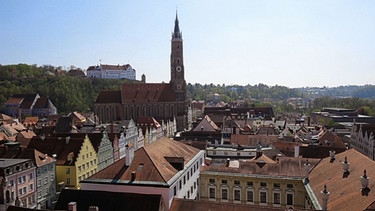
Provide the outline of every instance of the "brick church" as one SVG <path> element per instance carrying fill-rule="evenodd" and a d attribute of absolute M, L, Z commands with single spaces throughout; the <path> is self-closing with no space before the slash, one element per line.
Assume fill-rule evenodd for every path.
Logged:
<path fill-rule="evenodd" d="M 174 30 L 172 33 L 171 45 L 170 68 L 170 83 L 145 83 L 145 77 L 142 75 L 142 83 L 123 83 L 120 90 L 116 91 L 101 91 L 95 103 L 95 113 L 103 123 L 132 119 L 137 121 L 138 117 L 146 116 L 150 116 L 160 121 L 176 120 L 178 130 L 182 130 L 188 127 L 191 117 L 190 107 L 187 100 L 186 85 L 184 74 L 185 70 L 183 60 L 183 45 L 182 34 L 180 31 L 178 18 L 176 13 Z"/>

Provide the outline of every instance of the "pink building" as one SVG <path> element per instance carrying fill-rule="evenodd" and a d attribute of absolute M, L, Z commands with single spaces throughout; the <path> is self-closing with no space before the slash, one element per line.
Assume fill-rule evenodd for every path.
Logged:
<path fill-rule="evenodd" d="M 0 204 L 12 205 L 29 208 L 36 208 L 37 203 L 36 202 L 36 168 L 33 163 L 30 159 L 0 159 L 0 177 L 1 181 L 0 190 Z"/>

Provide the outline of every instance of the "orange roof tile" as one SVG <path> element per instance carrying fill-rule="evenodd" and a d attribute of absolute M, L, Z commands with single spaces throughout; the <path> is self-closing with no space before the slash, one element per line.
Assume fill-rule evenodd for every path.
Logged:
<path fill-rule="evenodd" d="M 354 149 L 349 150 L 338 154 L 336 154 L 334 162 L 330 162 L 330 157 L 323 159 L 311 172 L 309 178 L 309 184 L 320 204 L 322 204 L 322 199 L 321 192 L 326 184 L 327 190 L 330 194 L 328 202 L 328 210 L 364 210 L 375 201 L 375 185 L 371 180 L 375 175 L 375 161 L 372 160 Z M 360 177 L 364 174 L 364 170 L 367 170 L 367 175 L 370 179 L 369 190 L 371 191 L 363 192 L 361 190 L 361 184 Z M 349 163 L 349 174 L 345 175 L 343 172 L 343 167 L 342 163 L 345 159 L 346 156 Z"/>

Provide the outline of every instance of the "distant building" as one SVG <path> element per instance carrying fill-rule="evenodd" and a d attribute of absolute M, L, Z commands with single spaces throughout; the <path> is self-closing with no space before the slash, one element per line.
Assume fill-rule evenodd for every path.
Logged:
<path fill-rule="evenodd" d="M 375 143 L 375 124 L 354 124 L 352 127 L 350 138 L 350 146 L 363 154 L 369 157 L 370 159 L 375 160 L 375 147 L 374 149 Z"/>
<path fill-rule="evenodd" d="M 130 64 L 122 65 L 105 65 L 99 64 L 101 65 L 94 66 L 90 66 L 87 70 L 87 77 L 93 78 L 110 79 L 121 79 L 136 80 L 136 70 L 132 68 Z"/>
<path fill-rule="evenodd" d="M 4 104 L 2 108 L 2 112 L 7 115 L 17 118 L 23 118 L 32 116 L 36 116 L 41 118 L 46 117 L 50 115 L 57 115 L 57 110 L 56 108 L 47 96 L 41 96 L 38 94 L 15 94 L 7 100 Z"/>
<path fill-rule="evenodd" d="M 127 120 L 131 119 L 135 120 L 142 116 L 149 116 L 154 117 L 158 122 L 176 119 L 177 125 L 177 130 L 181 131 L 187 128 L 191 123 L 191 116 L 190 107 L 187 100 L 186 82 L 184 77 L 185 73 L 183 58 L 183 46 L 182 33 L 180 32 L 178 19 L 176 14 L 174 32 L 172 32 L 170 64 L 170 83 L 126 83 L 122 84 L 121 89 L 116 91 L 101 91 L 95 103 L 95 114 L 99 117 L 101 122 L 108 123 L 116 121 Z"/>

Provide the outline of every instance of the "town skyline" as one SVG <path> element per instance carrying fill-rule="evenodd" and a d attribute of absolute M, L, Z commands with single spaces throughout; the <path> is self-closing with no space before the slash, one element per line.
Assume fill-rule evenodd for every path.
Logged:
<path fill-rule="evenodd" d="M 375 4 L 367 0 L 360 4 L 350 1 L 331 2 L 317 1 L 300 2 L 296 1 L 273 2 L 255 1 L 242 1 L 227 3 L 167 1 L 160 4 L 143 1 L 135 3 L 111 2 L 110 4 L 102 2 L 51 2 L 47 1 L 25 2 L 6 2 L 0 10 L 2 23 L 0 29 L 4 32 L 0 36 L 3 49 L 0 53 L 0 65 L 24 63 L 31 64 L 61 66 L 65 69 L 71 65 L 87 70 L 89 66 L 99 64 L 129 64 L 137 70 L 137 80 L 145 73 L 148 82 L 169 82 L 170 37 L 173 30 L 174 21 L 177 11 L 184 42 L 184 57 L 186 79 L 188 83 L 239 85 L 255 84 L 280 85 L 290 87 L 313 87 L 375 84 L 375 79 L 370 77 L 375 64 L 371 56 L 374 52 L 374 39 L 375 27 L 371 25 L 375 18 L 371 12 Z"/>

